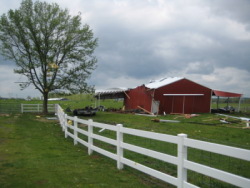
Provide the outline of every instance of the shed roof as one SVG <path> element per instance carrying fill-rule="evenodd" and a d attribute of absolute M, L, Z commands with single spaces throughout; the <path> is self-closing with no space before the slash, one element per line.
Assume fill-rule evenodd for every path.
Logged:
<path fill-rule="evenodd" d="M 129 90 L 128 89 L 128 88 L 121 87 L 119 88 L 112 88 L 100 90 L 96 90 L 95 92 L 95 96 L 96 98 L 105 99 L 113 99 L 124 98 L 125 94 L 126 96 L 125 91 Z"/>
<path fill-rule="evenodd" d="M 147 84 L 145 84 L 146 87 L 150 89 L 156 89 L 164 86 L 173 83 L 182 79 L 184 79 L 184 77 L 169 77 L 167 78 L 162 78 L 158 80 L 155 80 L 151 81 Z"/>
<path fill-rule="evenodd" d="M 221 97 L 240 97 L 244 94 L 236 93 L 228 92 L 216 90 L 213 90 L 213 95 Z"/>
<path fill-rule="evenodd" d="M 128 90 L 129 89 L 124 87 L 121 87 L 117 88 L 111 88 L 107 89 L 97 90 L 95 91 L 95 95 L 102 94 L 108 94 L 121 93 Z"/>

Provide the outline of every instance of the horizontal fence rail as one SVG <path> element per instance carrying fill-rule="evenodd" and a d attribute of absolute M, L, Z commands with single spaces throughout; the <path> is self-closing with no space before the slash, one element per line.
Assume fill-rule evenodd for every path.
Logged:
<path fill-rule="evenodd" d="M 88 154 L 91 155 L 95 151 L 116 161 L 117 161 L 117 169 L 123 169 L 123 166 L 126 165 L 163 181 L 171 184 L 177 187 L 198 187 L 188 181 L 188 172 L 192 171 L 239 187 L 250 187 L 250 179 L 211 167 L 188 160 L 188 148 L 192 148 L 232 157 L 240 160 L 250 161 L 250 150 L 241 149 L 233 147 L 196 140 L 187 138 L 187 134 L 178 134 L 178 136 L 174 136 L 158 133 L 122 127 L 121 123 L 116 125 L 117 126 L 94 122 L 91 120 L 78 119 L 75 115 L 75 117 L 68 116 L 59 105 L 56 105 L 56 111 L 61 127 L 65 134 L 65 138 L 70 137 L 74 140 L 75 145 L 79 143 L 87 147 L 88 149 Z M 127 143 L 123 139 L 124 135 L 130 135 L 164 142 L 174 144 L 177 146 L 177 156 L 167 154 Z M 131 151 L 137 153 L 168 163 L 175 165 L 177 168 L 177 173 L 176 177 L 162 172 L 129 159 L 124 156 L 124 151 Z M 116 148 L 116 153 L 113 153 L 102 148 L 94 144 L 94 140 L 102 141 L 102 142 L 110 144 Z M 98 132 L 105 130 L 113 131 L 117 135 L 115 139 L 99 135 L 94 132 L 94 128 L 102 129 Z M 78 134 L 82 134 L 88 138 L 85 140 L 81 139 Z M 85 127 L 85 129 L 80 128 L 80 125 Z"/>
<path fill-rule="evenodd" d="M 19 103 L 0 103 L 0 113 L 20 113 L 21 111 L 21 104 Z"/>
<path fill-rule="evenodd" d="M 39 113 L 43 112 L 43 104 L 21 104 L 21 113 L 27 113 L 25 112 L 35 113 Z M 56 104 L 48 104 L 48 112 L 51 113 L 56 111 Z"/>
<path fill-rule="evenodd" d="M 0 113 L 27 113 L 25 112 L 34 113 L 42 113 L 43 109 L 43 104 L 30 104 L 12 103 L 0 103 Z M 48 112 L 50 113 L 54 113 L 56 110 L 56 104 L 48 104 Z"/>

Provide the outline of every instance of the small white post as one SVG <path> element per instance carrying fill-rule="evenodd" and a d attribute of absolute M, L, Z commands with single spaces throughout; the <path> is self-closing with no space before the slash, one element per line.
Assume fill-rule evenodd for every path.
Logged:
<path fill-rule="evenodd" d="M 23 104 L 21 104 L 21 113 L 23 113 Z"/>
<path fill-rule="evenodd" d="M 37 111 L 39 114 L 40 110 L 40 104 L 37 104 Z"/>
<path fill-rule="evenodd" d="M 63 113 L 61 114 L 62 120 L 62 126 L 61 124 L 62 128 L 63 133 L 65 129 L 65 120 L 66 122 L 65 118 L 65 114 Z"/>
<path fill-rule="evenodd" d="M 68 136 L 67 132 L 68 134 L 68 127 L 67 123 L 68 125 L 67 120 L 67 114 L 65 114 L 64 117 L 64 124 L 65 138 L 69 137 Z"/>
<path fill-rule="evenodd" d="M 59 116 L 60 120 L 60 124 L 63 132 L 64 130 L 64 114 L 60 114 Z"/>
<path fill-rule="evenodd" d="M 93 150 L 91 148 L 93 144 L 93 140 L 92 136 L 93 132 L 93 125 L 92 127 L 93 120 L 91 119 L 87 120 L 89 121 L 88 126 L 88 153 L 90 156 L 93 152 Z"/>
<path fill-rule="evenodd" d="M 78 129 L 78 124 L 77 120 L 78 120 L 77 116 L 74 116 L 74 145 L 77 145 L 78 141 L 77 143 L 78 134 L 77 127 Z"/>
<path fill-rule="evenodd" d="M 184 186 L 184 182 L 187 181 L 187 169 L 184 168 L 184 160 L 187 159 L 187 148 L 184 144 L 184 139 L 188 137 L 187 136 L 186 134 L 178 134 L 178 157 L 177 155 L 178 161 L 178 173 L 177 171 L 178 186 L 176 187 L 181 188 L 185 187 Z"/>
<path fill-rule="evenodd" d="M 54 106 L 55 115 L 58 115 L 58 106 L 60 105 L 56 104 Z"/>
<path fill-rule="evenodd" d="M 123 147 L 122 149 L 121 145 L 123 142 L 123 132 L 122 134 L 121 130 L 123 126 L 122 124 L 117 124 L 117 167 L 119 170 L 123 169 L 123 162 L 122 164 L 121 160 L 123 157 Z"/>

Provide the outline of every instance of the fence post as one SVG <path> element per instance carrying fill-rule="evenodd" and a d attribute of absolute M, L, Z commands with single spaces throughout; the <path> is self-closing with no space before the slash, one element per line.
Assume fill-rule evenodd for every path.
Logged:
<path fill-rule="evenodd" d="M 122 149 L 121 145 L 123 141 L 123 133 L 121 132 L 121 128 L 124 126 L 121 124 L 117 124 L 117 167 L 119 170 L 123 169 L 123 162 L 122 164 L 121 160 L 123 157 L 123 147 Z"/>
<path fill-rule="evenodd" d="M 78 124 L 77 120 L 78 120 L 77 116 L 74 116 L 74 145 L 77 145 L 78 141 L 77 143 L 78 134 L 77 127 L 78 129 Z"/>
<path fill-rule="evenodd" d="M 64 116 L 64 112 L 63 112 L 61 107 L 58 107 L 58 116 L 60 120 L 61 123 L 60 123 L 62 130 L 63 132 L 64 130 L 64 120 L 65 122 Z"/>
<path fill-rule="evenodd" d="M 91 119 L 87 120 L 89 121 L 88 126 L 88 153 L 90 156 L 93 152 L 93 150 L 91 148 L 93 144 L 93 140 L 92 136 L 93 132 L 93 124 L 92 126 L 93 120 Z"/>
<path fill-rule="evenodd" d="M 58 115 L 58 108 L 59 104 L 56 104 L 54 105 L 55 115 Z"/>
<path fill-rule="evenodd" d="M 65 138 L 67 138 L 68 134 L 67 135 L 68 131 L 68 127 L 67 118 L 67 114 L 64 114 L 64 128 L 65 134 Z"/>
<path fill-rule="evenodd" d="M 184 168 L 184 160 L 187 159 L 187 148 L 184 144 L 184 139 L 188 137 L 187 136 L 186 134 L 178 134 L 178 165 L 177 180 L 178 178 L 178 188 L 183 188 L 184 186 L 184 182 L 187 181 L 187 169 Z"/>
<path fill-rule="evenodd" d="M 21 104 L 21 113 L 23 113 L 23 104 Z"/>
<path fill-rule="evenodd" d="M 64 117 L 65 117 L 63 112 L 59 112 L 61 113 L 60 116 L 62 121 L 61 125 L 63 133 L 64 131 L 64 125 L 65 121 Z"/>

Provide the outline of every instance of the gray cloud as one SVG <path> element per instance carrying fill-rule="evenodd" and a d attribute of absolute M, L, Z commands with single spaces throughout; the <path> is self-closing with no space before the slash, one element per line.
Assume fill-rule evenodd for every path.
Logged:
<path fill-rule="evenodd" d="M 238 1 L 232 0 L 222 0 L 218 1 L 214 0 L 212 1 L 207 1 L 207 2 L 210 8 L 213 13 L 218 15 L 219 16 L 223 16 L 223 17 L 232 19 L 245 24 L 248 26 L 248 30 L 249 29 L 250 23 L 250 19 L 249 21 L 250 15 L 250 4 L 248 0 L 236 0 Z"/>
<path fill-rule="evenodd" d="M 99 41 L 99 46 L 95 53 L 98 59 L 98 68 L 94 71 L 89 83 L 94 85 L 98 88 L 114 87 L 119 86 L 130 87 L 145 83 L 150 80 L 159 78 L 165 76 L 184 76 L 207 86 L 213 88 L 235 92 L 242 92 L 250 97 L 250 86 L 249 82 L 250 78 L 250 59 L 249 55 L 250 49 L 250 32 L 249 28 L 250 22 L 250 2 L 246 0 L 233 1 L 235 0 L 209 1 L 198 0 L 196 1 L 150 1 L 140 0 L 136 1 L 128 0 L 94 0 L 90 1 L 84 0 L 75 0 L 71 2 L 66 0 L 47 0 L 47 2 L 56 2 L 64 8 L 68 8 L 71 14 L 76 14 L 80 11 L 82 14 L 83 21 L 90 25 Z M 11 4 L 6 1 L 3 9 L 0 8 L 1 14 L 3 10 L 12 8 L 14 0 L 10 0 Z"/>

